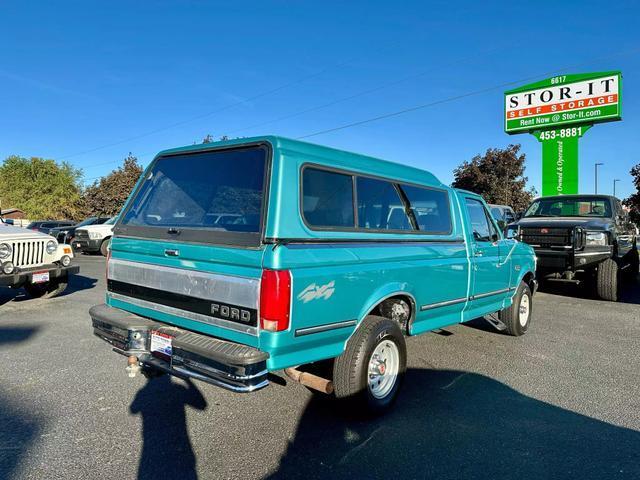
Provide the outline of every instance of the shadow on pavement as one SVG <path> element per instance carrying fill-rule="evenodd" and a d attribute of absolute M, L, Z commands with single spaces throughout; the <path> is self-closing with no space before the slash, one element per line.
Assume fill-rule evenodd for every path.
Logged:
<path fill-rule="evenodd" d="M 545 293 L 592 300 L 601 300 L 598 296 L 593 282 L 586 280 L 581 284 L 577 285 L 558 282 L 542 282 L 540 286 L 540 291 Z M 622 281 L 622 286 L 618 303 L 624 303 L 640 305 L 640 278 L 635 278 L 631 280 L 625 278 Z"/>
<path fill-rule="evenodd" d="M 142 415 L 143 427 L 143 444 L 138 473 L 138 479 L 148 479 L 173 478 L 184 480 L 197 478 L 195 454 L 187 431 L 186 418 L 186 406 L 201 410 L 207 409 L 206 400 L 196 386 L 190 381 L 172 381 L 169 375 L 164 376 L 147 380 L 146 384 L 137 394 L 130 406 L 130 413 Z"/>
<path fill-rule="evenodd" d="M 0 479 L 11 478 L 19 466 L 22 459 L 27 453 L 29 448 L 43 427 L 42 422 L 32 412 L 28 412 L 25 406 L 16 404 L 0 390 Z M 38 328 L 6 327 L 0 327 L 0 346 L 23 342 L 29 339 L 37 332 Z"/>
<path fill-rule="evenodd" d="M 627 281 L 621 293 L 619 302 L 640 305 L 640 277 L 639 277 L 631 281 Z"/>
<path fill-rule="evenodd" d="M 97 284 L 97 279 L 80 275 L 71 275 L 67 289 L 58 298 L 69 295 L 76 292 L 93 288 Z M 24 289 L 20 288 L 15 289 L 6 287 L 2 287 L 0 290 L 0 306 L 10 301 L 19 302 L 33 300 L 29 295 L 27 295 Z"/>
<path fill-rule="evenodd" d="M 493 326 L 483 317 L 479 317 L 463 323 L 461 325 L 485 332 L 496 334 L 501 334 L 506 335 L 506 332 L 501 332 Z"/>
<path fill-rule="evenodd" d="M 36 334 L 40 327 L 0 327 L 0 346 L 7 344 L 24 342 Z"/>
<path fill-rule="evenodd" d="M 583 479 L 640 478 L 640 464 L 637 460 L 640 446 L 640 432 L 615 426 L 526 396 L 486 376 L 467 372 L 412 369 L 408 371 L 403 391 L 393 411 L 384 417 L 368 421 L 355 419 L 333 402 L 314 395 L 308 404 L 278 470 L 268 478 L 302 478 L 306 480 L 321 478 L 373 479 L 378 478 L 497 479 L 579 478 Z"/>
<path fill-rule="evenodd" d="M 80 274 L 70 276 L 70 280 L 67 288 L 61 296 L 66 296 L 76 292 L 93 288 L 97 283 L 97 279 L 85 276 Z"/>
<path fill-rule="evenodd" d="M 13 300 L 20 301 L 23 297 L 24 299 L 28 298 L 24 290 L 22 289 L 15 289 L 7 287 L 0 287 L 0 306 Z"/>

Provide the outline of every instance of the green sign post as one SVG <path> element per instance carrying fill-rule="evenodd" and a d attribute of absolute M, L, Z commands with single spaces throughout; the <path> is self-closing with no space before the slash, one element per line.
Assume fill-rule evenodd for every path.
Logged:
<path fill-rule="evenodd" d="M 505 132 L 509 134 L 524 133 L 532 133 L 542 144 L 542 196 L 578 193 L 578 141 L 594 123 L 621 120 L 621 72 L 601 72 L 588 74 L 557 76 L 505 92 Z"/>
<path fill-rule="evenodd" d="M 592 125 L 535 131 L 533 135 L 542 143 L 542 196 L 578 193 L 578 175 L 579 171 L 578 158 L 578 140 Z"/>

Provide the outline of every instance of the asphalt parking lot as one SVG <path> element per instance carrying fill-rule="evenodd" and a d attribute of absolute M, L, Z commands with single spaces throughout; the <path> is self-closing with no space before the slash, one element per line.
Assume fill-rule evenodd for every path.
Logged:
<path fill-rule="evenodd" d="M 393 413 L 371 422 L 356 418 L 297 384 L 276 385 L 249 395 L 234 394 L 200 382 L 188 383 L 163 377 L 149 381 L 140 376 L 130 380 L 125 373 L 125 360 L 92 335 L 87 309 L 103 300 L 105 286 L 103 257 L 83 256 L 78 259 L 81 269 L 64 296 L 51 300 L 29 300 L 19 291 L 0 289 L 0 479 L 193 478 L 230 479 L 277 478 L 579 478 L 583 479 L 640 478 L 640 285 L 629 286 L 618 304 L 592 300 L 584 288 L 566 288 L 559 292 L 540 292 L 535 298 L 531 332 L 519 339 L 496 333 L 481 320 L 408 340 L 409 369 L 402 394 Z"/>

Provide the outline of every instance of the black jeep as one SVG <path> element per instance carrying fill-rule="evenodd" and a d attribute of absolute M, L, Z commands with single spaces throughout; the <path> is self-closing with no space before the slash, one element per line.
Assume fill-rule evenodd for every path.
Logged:
<path fill-rule="evenodd" d="M 539 198 L 533 201 L 520 220 L 508 226 L 506 236 L 518 238 L 534 247 L 537 258 L 537 277 L 541 280 L 571 282 L 579 282 L 591 279 L 595 280 L 598 295 L 605 300 L 618 301 L 622 273 L 634 279 L 639 270 L 636 228 L 630 221 L 619 200 L 613 196 L 599 195 L 563 195 Z"/>

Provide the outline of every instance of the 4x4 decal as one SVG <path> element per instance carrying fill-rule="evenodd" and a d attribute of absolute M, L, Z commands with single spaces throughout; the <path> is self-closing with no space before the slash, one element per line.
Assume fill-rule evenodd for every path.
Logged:
<path fill-rule="evenodd" d="M 297 297 L 297 299 L 307 303 L 313 300 L 322 298 L 329 299 L 333 294 L 335 290 L 335 281 L 331 281 L 323 286 L 318 286 L 314 283 L 311 284 L 304 289 Z"/>

